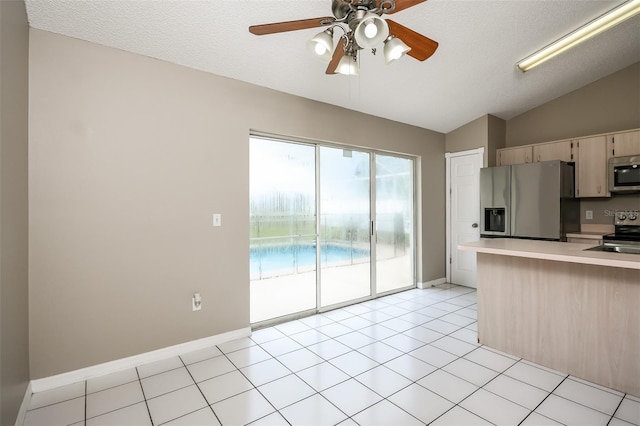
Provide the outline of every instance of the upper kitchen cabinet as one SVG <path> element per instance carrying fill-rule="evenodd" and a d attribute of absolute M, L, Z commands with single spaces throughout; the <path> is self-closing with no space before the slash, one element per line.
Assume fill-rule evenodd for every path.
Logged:
<path fill-rule="evenodd" d="M 640 130 L 634 130 L 636 131 L 623 132 L 611 135 L 608 136 L 608 140 L 609 152 L 611 157 L 629 156 L 634 155 L 640 155 Z"/>
<path fill-rule="evenodd" d="M 532 162 L 533 155 L 533 151 L 532 146 L 526 146 L 520 147 L 508 148 L 497 150 L 497 166 L 503 166 L 515 164 L 528 163 Z"/>
<path fill-rule="evenodd" d="M 577 152 L 577 176 L 576 197 L 582 198 L 591 197 L 610 197 L 607 182 L 607 162 L 608 158 L 607 141 L 607 136 L 597 136 L 593 137 L 579 139 L 576 144 Z"/>
<path fill-rule="evenodd" d="M 561 141 L 538 144 L 533 146 L 533 158 L 534 162 L 557 160 L 568 162 L 574 161 L 573 150 L 573 143 L 570 139 Z"/>

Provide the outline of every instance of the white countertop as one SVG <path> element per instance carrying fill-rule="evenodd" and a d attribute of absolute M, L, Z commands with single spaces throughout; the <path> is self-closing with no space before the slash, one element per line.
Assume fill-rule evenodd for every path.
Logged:
<path fill-rule="evenodd" d="M 480 239 L 479 241 L 459 244 L 458 249 L 483 253 L 548 260 L 606 266 L 640 270 L 640 255 L 594 251 L 584 251 L 584 249 L 598 245 L 596 244 L 586 244 L 546 241 L 516 239 L 508 238 L 497 238 L 493 239 Z"/>

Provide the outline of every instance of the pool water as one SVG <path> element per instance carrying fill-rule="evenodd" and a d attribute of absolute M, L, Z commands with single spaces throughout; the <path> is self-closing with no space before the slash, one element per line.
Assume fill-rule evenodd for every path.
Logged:
<path fill-rule="evenodd" d="M 300 268 L 316 266 L 316 245 L 298 245 L 296 246 L 278 246 L 250 248 L 250 271 L 252 275 L 254 274 L 284 270 L 293 270 L 297 267 Z M 353 248 L 337 245 L 322 245 L 321 258 L 321 263 L 350 263 L 351 260 L 360 260 L 369 257 L 369 250 Z"/>

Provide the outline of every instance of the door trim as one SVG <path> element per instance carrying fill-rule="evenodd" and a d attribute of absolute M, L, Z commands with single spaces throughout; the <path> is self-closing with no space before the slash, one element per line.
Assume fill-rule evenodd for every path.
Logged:
<path fill-rule="evenodd" d="M 481 154 L 483 158 L 483 166 L 486 160 L 484 154 L 485 150 L 484 146 L 479 148 L 451 153 L 445 153 L 446 168 L 445 177 L 445 190 L 446 200 L 445 198 L 446 214 L 445 218 L 446 222 L 445 230 L 446 229 L 445 243 L 446 247 L 446 255 L 445 259 L 446 267 L 446 282 L 451 282 L 451 260 L 452 252 L 451 229 L 452 224 L 451 215 L 451 179 L 450 175 L 451 171 L 451 158 L 477 154 Z"/>

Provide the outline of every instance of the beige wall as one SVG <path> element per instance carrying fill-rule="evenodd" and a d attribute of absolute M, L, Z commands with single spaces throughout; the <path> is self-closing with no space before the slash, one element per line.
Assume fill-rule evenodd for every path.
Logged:
<path fill-rule="evenodd" d="M 422 246 L 418 281 L 427 281 L 444 277 L 444 135 L 362 114 L 91 43 L 32 29 L 30 43 L 30 151 L 30 291 L 31 373 L 35 379 L 249 326 L 249 252 L 248 247 L 249 129 L 271 133 L 408 153 L 421 157 L 422 218 L 419 239 Z M 194 290 L 202 293 L 203 310 L 192 313 L 189 300 Z M 222 228 L 211 227 L 211 214 L 222 213 Z"/>
<path fill-rule="evenodd" d="M 640 62 L 624 69 L 526 112 L 507 121 L 506 126 L 506 146 L 510 147 L 582 136 L 636 128 L 640 127 Z"/>
<path fill-rule="evenodd" d="M 29 380 L 28 313 L 28 176 L 27 172 L 28 134 L 28 53 L 29 33 L 24 1 L 0 1 L 0 404 L 0 424 L 9 425 L 14 423 Z"/>
<path fill-rule="evenodd" d="M 445 148 L 446 152 L 457 152 L 485 147 L 485 155 L 486 153 L 487 145 L 488 123 L 488 116 L 486 115 L 474 120 L 446 134 L 446 140 Z"/>
<path fill-rule="evenodd" d="M 506 121 L 492 115 L 488 115 L 488 141 L 487 145 L 488 159 L 488 166 L 496 166 L 496 153 L 497 149 L 504 148 L 506 143 Z"/>
<path fill-rule="evenodd" d="M 484 166 L 495 166 L 496 150 L 505 146 L 505 121 L 497 117 L 490 115 L 485 115 L 462 126 L 446 134 L 446 139 L 445 148 L 446 152 L 458 152 L 468 150 L 476 149 L 481 147 L 485 149 L 484 160 Z"/>
<path fill-rule="evenodd" d="M 580 200 L 581 220 L 581 224 L 599 224 L 614 225 L 614 214 L 615 210 L 622 210 L 631 208 L 640 209 L 640 195 L 636 194 L 615 194 L 610 198 L 585 198 Z M 592 211 L 593 219 L 586 220 L 586 210 Z"/>

